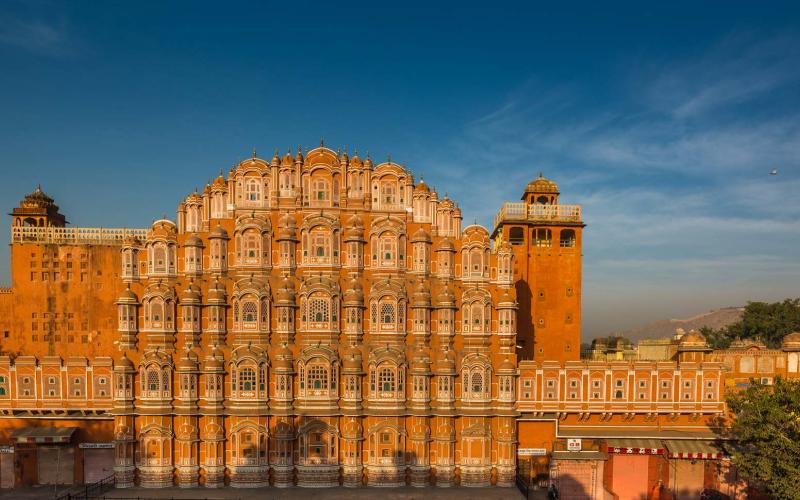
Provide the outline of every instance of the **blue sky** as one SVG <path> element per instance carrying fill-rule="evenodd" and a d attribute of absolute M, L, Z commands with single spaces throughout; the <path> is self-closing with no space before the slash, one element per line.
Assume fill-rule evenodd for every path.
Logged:
<path fill-rule="evenodd" d="M 40 181 L 75 226 L 139 227 L 174 211 L 181 197 L 256 149 L 266 158 L 277 148 L 315 147 L 324 136 L 326 144 L 397 161 L 461 202 L 467 222 L 488 223 L 503 200 L 517 200 L 525 183 L 541 171 L 559 183 L 563 202 L 585 205 L 583 336 L 601 335 L 652 319 L 683 317 L 717 307 L 800 296 L 800 50 L 799 7 L 780 2 L 561 3 L 554 5 L 495 3 L 492 9 L 458 3 L 318 5 L 314 3 L 227 3 L 11 2 L 0 3 L 0 199 L 7 212 Z M 8 241 L 8 216 L 0 221 L 0 241 Z M 9 282 L 8 264 L 0 265 L 0 282 Z M 8 262 L 7 245 L 1 245 L 0 261 Z"/>

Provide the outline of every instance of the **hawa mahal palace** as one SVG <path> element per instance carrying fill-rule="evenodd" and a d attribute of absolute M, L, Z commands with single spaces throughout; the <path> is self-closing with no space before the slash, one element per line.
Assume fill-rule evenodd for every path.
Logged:
<path fill-rule="evenodd" d="M 69 227 L 54 200 L 38 188 L 11 211 L 11 287 L 0 290 L 0 472 L 3 486 L 91 482 L 113 474 L 117 486 L 281 487 L 298 486 L 513 486 L 517 478 L 570 477 L 590 497 L 635 481 L 642 492 L 671 478 L 670 458 L 719 459 L 717 453 L 687 445 L 713 439 L 708 425 L 724 413 L 722 364 L 711 360 L 703 338 L 687 334 L 674 361 L 590 361 L 580 360 L 582 207 L 560 203 L 557 184 L 540 176 L 521 189 L 521 201 L 504 203 L 489 230 L 477 224 L 464 226 L 459 206 L 392 161 L 379 164 L 322 147 L 264 160 L 254 154 L 179 203 L 176 220 L 162 219 L 143 229 Z M 682 471 L 708 482 L 710 466 Z"/>

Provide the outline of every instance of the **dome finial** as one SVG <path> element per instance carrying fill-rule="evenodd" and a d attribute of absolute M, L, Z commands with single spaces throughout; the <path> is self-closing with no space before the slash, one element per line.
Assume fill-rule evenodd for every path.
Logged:
<path fill-rule="evenodd" d="M 320 147 L 324 147 L 324 139 L 322 136 L 320 139 Z"/>

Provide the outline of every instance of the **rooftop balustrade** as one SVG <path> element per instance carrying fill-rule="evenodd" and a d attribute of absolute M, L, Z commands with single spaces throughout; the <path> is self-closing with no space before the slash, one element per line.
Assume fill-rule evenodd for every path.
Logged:
<path fill-rule="evenodd" d="M 507 222 L 547 222 L 570 223 L 581 223 L 581 205 L 537 204 L 530 204 L 523 202 L 505 202 L 498 212 L 494 220 L 494 226 L 496 229 L 500 223 Z"/>
<path fill-rule="evenodd" d="M 131 236 L 142 240 L 146 239 L 147 229 L 125 228 L 104 228 L 58 227 L 12 226 L 12 243 L 31 243 L 73 245 L 85 244 L 104 245 L 122 245 L 125 238 Z"/>

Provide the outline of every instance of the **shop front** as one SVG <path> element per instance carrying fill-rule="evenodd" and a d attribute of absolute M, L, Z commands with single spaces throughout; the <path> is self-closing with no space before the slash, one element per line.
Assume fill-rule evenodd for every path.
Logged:
<path fill-rule="evenodd" d="M 608 469 L 609 482 L 608 486 L 618 500 L 638 500 L 648 497 L 659 477 L 659 466 L 663 459 L 665 451 L 661 441 L 654 439 L 629 439 L 607 439 L 607 452 L 609 456 Z"/>
<path fill-rule="evenodd" d="M 717 484 L 717 466 L 722 454 L 719 447 L 711 441 L 697 440 L 664 440 L 669 460 L 669 487 L 675 500 L 697 499 L 705 488 L 709 487 L 714 488 Z"/>
<path fill-rule="evenodd" d="M 84 484 L 91 484 L 105 479 L 114 473 L 114 461 L 115 459 L 113 443 L 80 443 L 78 448 L 82 451 L 83 467 L 83 480 Z"/>
<path fill-rule="evenodd" d="M 588 500 L 599 498 L 604 498 L 603 480 L 606 455 L 598 451 L 554 451 L 551 456 L 550 467 L 550 481 L 557 489 L 561 499 Z"/>
<path fill-rule="evenodd" d="M 75 448 L 71 442 L 77 427 L 24 427 L 14 431 L 11 436 L 14 447 L 14 486 L 51 485 L 71 485 L 75 483 Z"/>
<path fill-rule="evenodd" d="M 0 445 L 0 488 L 5 489 L 14 487 L 14 445 Z"/>

